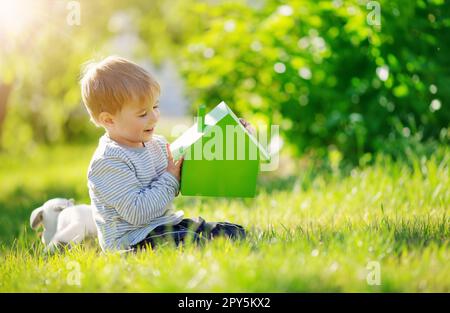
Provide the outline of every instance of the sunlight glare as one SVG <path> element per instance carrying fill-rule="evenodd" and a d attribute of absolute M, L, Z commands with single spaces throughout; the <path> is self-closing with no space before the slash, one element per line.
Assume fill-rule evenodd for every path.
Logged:
<path fill-rule="evenodd" d="M 33 8 L 32 1 L 26 0 L 0 0 L 0 35 L 5 36 L 11 36 L 13 37 L 19 35 L 31 21 Z"/>

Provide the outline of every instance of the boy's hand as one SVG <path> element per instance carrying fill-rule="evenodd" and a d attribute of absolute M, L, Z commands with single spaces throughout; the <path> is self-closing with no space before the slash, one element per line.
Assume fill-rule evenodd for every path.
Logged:
<path fill-rule="evenodd" d="M 244 127 L 253 135 L 257 134 L 256 133 L 256 132 L 252 125 L 244 119 L 243 118 L 239 118 L 239 120 Z"/>
<path fill-rule="evenodd" d="M 170 150 L 169 145 L 170 144 L 166 144 L 166 148 L 168 156 L 168 165 L 166 169 L 166 171 L 167 171 L 177 178 L 178 181 L 180 181 L 181 170 L 184 157 L 182 155 L 179 160 L 175 161 L 173 160 L 173 156 Z"/>

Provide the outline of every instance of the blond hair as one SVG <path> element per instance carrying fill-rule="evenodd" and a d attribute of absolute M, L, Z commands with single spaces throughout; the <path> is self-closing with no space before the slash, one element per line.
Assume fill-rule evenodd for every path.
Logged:
<path fill-rule="evenodd" d="M 92 122 L 99 126 L 98 116 L 103 112 L 108 112 L 112 114 L 117 114 L 126 104 L 133 103 L 143 104 L 149 101 L 153 103 L 159 95 L 160 91 L 160 87 L 157 81 L 146 71 L 141 67 L 134 63 L 118 56 L 111 56 L 99 62 L 88 62 L 84 68 L 83 75 L 80 81 L 82 98 L 85 106 L 90 115 Z"/>

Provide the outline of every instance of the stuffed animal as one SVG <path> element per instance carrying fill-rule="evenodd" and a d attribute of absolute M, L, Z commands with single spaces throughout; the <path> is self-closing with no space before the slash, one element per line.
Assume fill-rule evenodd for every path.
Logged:
<path fill-rule="evenodd" d="M 97 237 L 97 231 L 92 212 L 93 212 L 92 206 L 83 204 L 75 205 L 73 199 L 56 198 L 47 201 L 40 207 L 35 209 L 31 214 L 30 221 L 30 225 L 32 229 L 37 229 L 39 225 L 43 225 L 44 230 L 42 234 L 42 241 L 45 246 L 44 252 L 53 252 L 55 248 L 59 245 L 78 243 L 87 237 Z"/>

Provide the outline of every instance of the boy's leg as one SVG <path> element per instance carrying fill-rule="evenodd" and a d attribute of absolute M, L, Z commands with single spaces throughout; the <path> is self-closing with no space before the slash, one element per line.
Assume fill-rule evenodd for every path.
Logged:
<path fill-rule="evenodd" d="M 246 239 L 246 232 L 244 228 L 240 225 L 232 223 L 226 222 L 217 222 L 215 223 L 210 223 L 212 227 L 211 228 L 210 232 L 212 238 L 219 236 L 224 236 L 234 240 Z"/>
<path fill-rule="evenodd" d="M 187 236 L 192 236 L 194 240 L 196 240 L 197 234 L 179 224 L 174 225 L 161 225 L 157 227 L 152 231 L 148 234 L 146 238 L 137 244 L 130 247 L 132 250 L 136 250 L 140 249 L 145 248 L 149 246 L 153 249 L 156 245 L 161 243 L 173 241 L 175 244 L 177 246 L 185 240 Z"/>
<path fill-rule="evenodd" d="M 203 218 L 200 217 L 196 218 L 186 218 L 181 221 L 178 225 L 187 230 L 194 232 L 195 235 L 193 239 L 198 244 L 203 243 L 207 240 L 211 238 L 210 234 L 206 231 L 204 231 L 208 229 L 208 223 Z"/>
<path fill-rule="evenodd" d="M 142 241 L 131 247 L 134 250 L 140 249 L 150 245 L 152 249 L 159 243 L 173 240 L 177 246 L 189 237 L 196 243 L 201 243 L 218 236 L 224 236 L 233 239 L 245 239 L 246 235 L 245 229 L 240 225 L 227 222 L 207 222 L 201 217 L 191 219 L 189 218 L 184 219 L 179 223 L 175 225 L 161 225 L 157 227 Z"/>
<path fill-rule="evenodd" d="M 245 239 L 246 235 L 245 229 L 240 225 L 227 222 L 207 222 L 201 217 L 194 219 L 183 219 L 180 223 L 188 229 L 195 231 L 200 237 L 207 239 L 211 239 L 217 236 L 225 236 L 231 239 Z"/>

